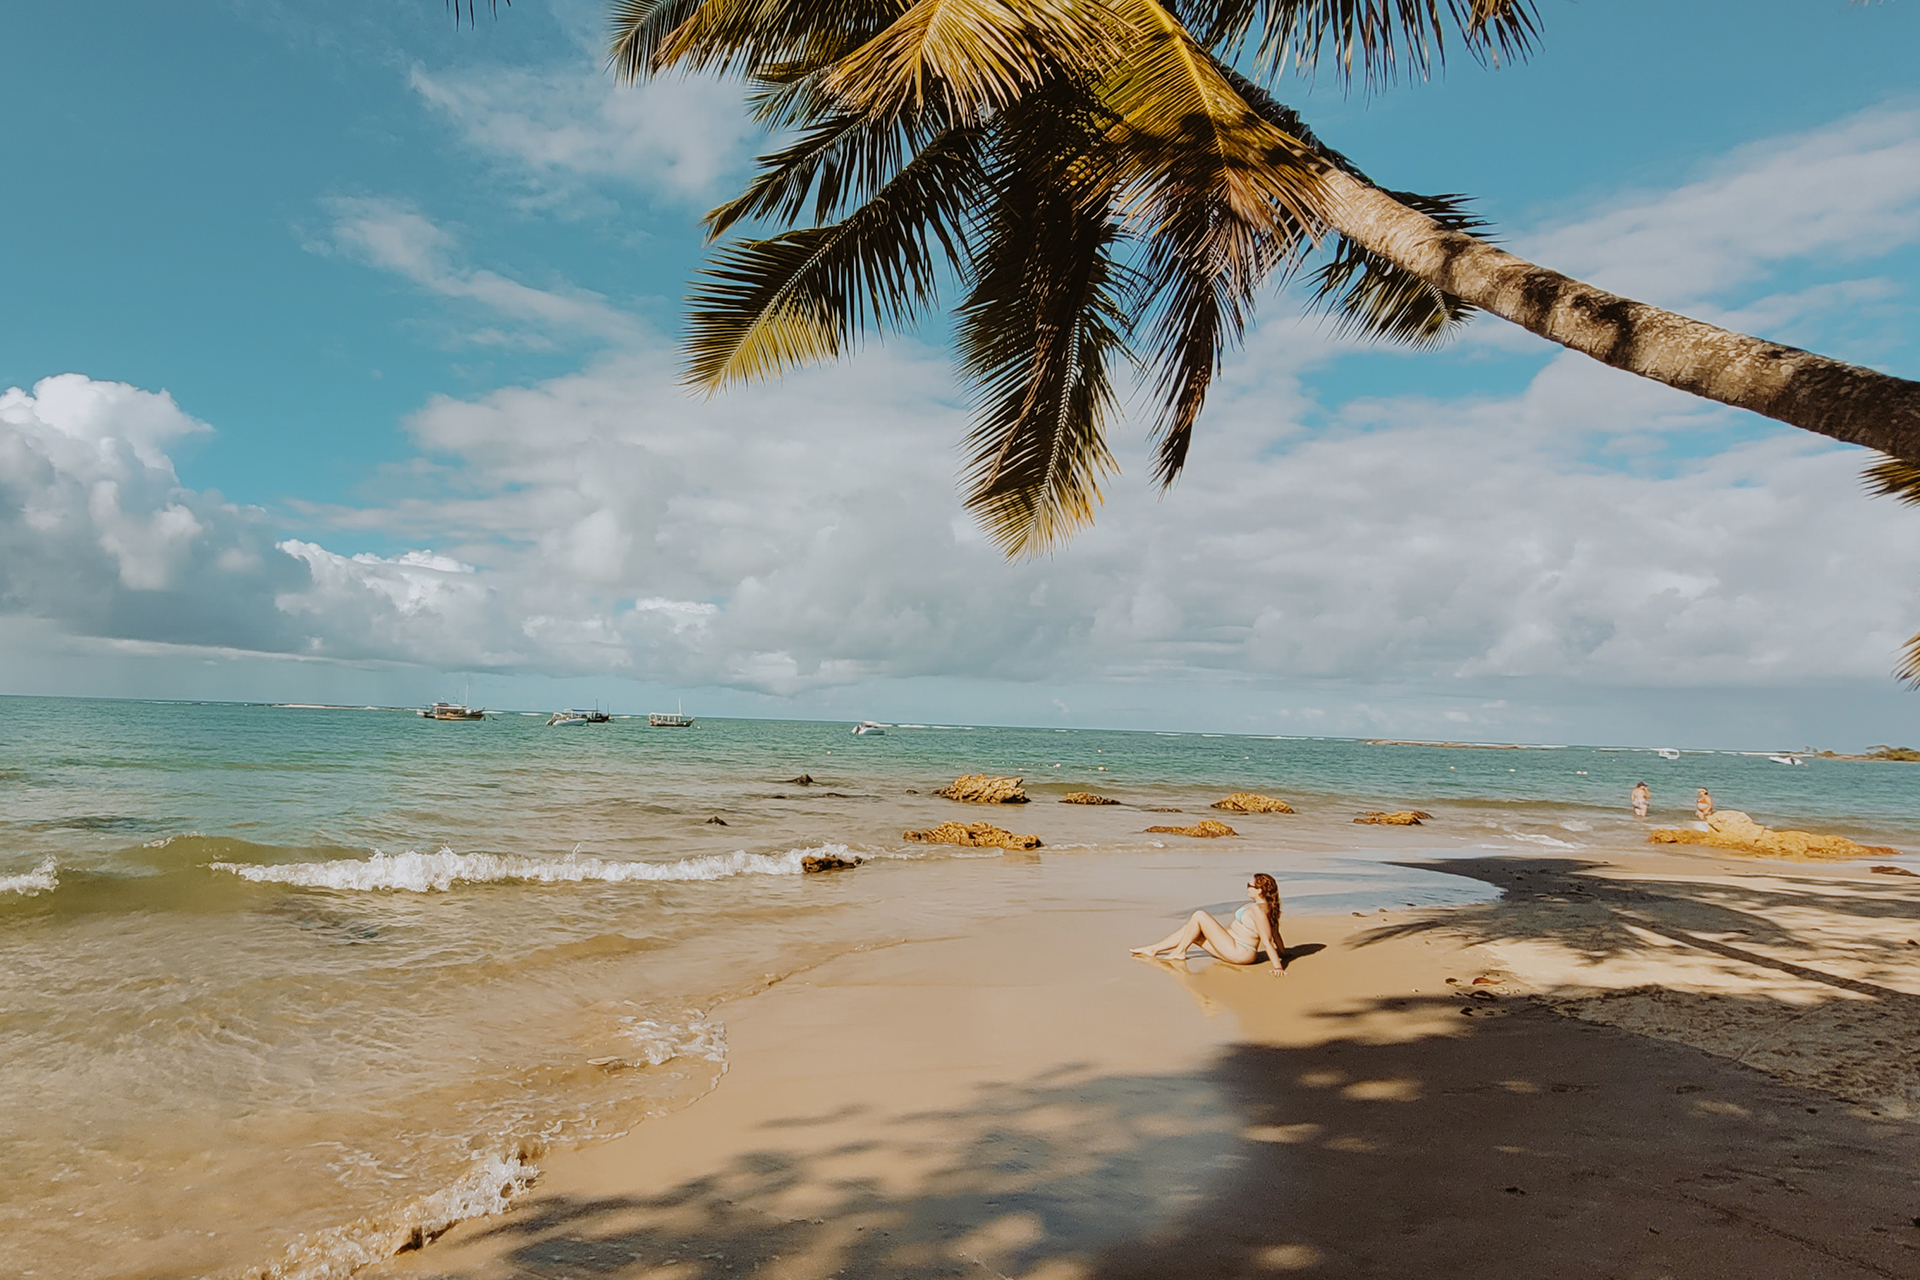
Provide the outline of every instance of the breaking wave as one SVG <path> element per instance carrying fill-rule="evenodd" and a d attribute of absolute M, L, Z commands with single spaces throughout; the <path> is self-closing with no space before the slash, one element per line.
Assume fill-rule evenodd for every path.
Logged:
<path fill-rule="evenodd" d="M 10 892 L 28 896 L 55 891 L 59 887 L 55 858 L 48 856 L 30 872 L 0 877 L 0 893 Z"/>
<path fill-rule="evenodd" d="M 720 855 L 705 855 L 667 863 L 614 861 L 572 853 L 555 860 L 482 853 L 435 852 L 375 853 L 369 858 L 272 865 L 213 862 L 210 867 L 253 881 L 302 887 L 365 890 L 446 891 L 454 885 L 505 882 L 558 883 L 568 882 L 709 881 L 744 875 L 799 875 L 803 857 L 823 855 L 859 859 L 843 845 L 831 843 L 776 855 L 753 854 L 742 851 Z"/>
<path fill-rule="evenodd" d="M 537 1145 L 529 1144 L 516 1150 L 479 1158 L 468 1174 L 452 1185 L 407 1204 L 387 1219 L 364 1219 L 349 1225 L 324 1230 L 299 1238 L 289 1246 L 282 1261 L 233 1273 L 237 1280 L 342 1280 L 361 1268 L 431 1241 L 463 1220 L 499 1214 L 537 1179 L 539 1170 L 535 1162 L 541 1153 Z"/>

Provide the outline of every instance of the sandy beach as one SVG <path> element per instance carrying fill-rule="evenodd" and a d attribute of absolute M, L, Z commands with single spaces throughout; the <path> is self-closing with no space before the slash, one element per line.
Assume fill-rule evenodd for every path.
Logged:
<path fill-rule="evenodd" d="M 361 1275 L 501 1280 L 511 1277 L 773 1278 L 987 1276 L 1049 1280 L 1187 1275 L 1729 1277 L 1920 1276 L 1920 880 L 1838 868 L 1651 853 L 1633 857 L 1452 859 L 1440 865 L 1504 891 L 1487 905 L 1286 918 L 1289 972 L 1131 960 L 1124 948 L 1162 933 L 1180 913 L 1236 887 L 1193 868 L 1098 878 L 1068 855 L 1033 862 L 1056 907 L 835 958 L 714 1011 L 727 1027 L 730 1069 L 707 1097 L 602 1145 L 548 1154 L 537 1186 L 503 1215 L 470 1221 Z"/>

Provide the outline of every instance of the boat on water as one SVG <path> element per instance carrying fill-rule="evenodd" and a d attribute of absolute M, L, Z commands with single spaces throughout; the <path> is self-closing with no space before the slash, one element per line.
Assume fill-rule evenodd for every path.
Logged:
<path fill-rule="evenodd" d="M 473 721 L 485 719 L 485 709 L 474 709 L 465 704 L 436 701 L 427 708 L 417 712 L 421 717 L 433 720 L 456 721 Z"/>
<path fill-rule="evenodd" d="M 611 719 L 610 714 L 596 708 L 591 710 L 572 708 L 552 713 L 547 722 L 548 727 L 608 723 Z"/>
<path fill-rule="evenodd" d="M 683 710 L 677 710 L 673 713 L 658 712 L 649 714 L 648 719 L 649 727 L 693 727 L 695 722 L 694 717 L 686 715 Z"/>
<path fill-rule="evenodd" d="M 1671 761 L 1680 759 L 1682 753 L 1678 750 L 1670 747 L 1657 749 L 1656 754 L 1661 758 L 1665 760 Z"/>
<path fill-rule="evenodd" d="M 1766 758 L 1775 763 L 1786 765 L 1804 765 L 1805 761 L 1797 755 L 1789 754 L 1770 755 Z"/>
<path fill-rule="evenodd" d="M 869 720 L 860 723 L 853 727 L 852 734 L 859 736 L 884 735 L 887 726 Z"/>

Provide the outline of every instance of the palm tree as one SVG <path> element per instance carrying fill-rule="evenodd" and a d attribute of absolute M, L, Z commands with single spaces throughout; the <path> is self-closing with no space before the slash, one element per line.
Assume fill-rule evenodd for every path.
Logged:
<path fill-rule="evenodd" d="M 1307 281 L 1312 300 L 1352 331 L 1420 346 L 1438 343 L 1481 309 L 1618 368 L 1888 455 L 1910 470 L 1883 488 L 1920 495 L 1920 384 L 1727 330 L 1596 289 L 1493 247 L 1459 195 L 1426 196 L 1379 187 L 1235 65 L 1270 81 L 1282 67 L 1323 64 L 1372 86 L 1437 65 L 1451 38 L 1486 63 L 1525 57 L 1539 34 L 1532 0 L 717 0 L 614 0 L 611 64 L 627 81 L 682 69 L 744 76 L 757 119 L 785 136 L 738 197 L 707 215 L 710 240 L 755 219 L 788 229 L 722 245 L 695 285 L 686 349 L 688 382 L 709 391 L 843 353 L 866 331 L 908 326 L 930 311 L 944 282 L 960 283 L 957 347 L 977 408 L 967 441 L 966 502 L 1007 555 L 1038 554 L 1089 521 L 1113 462 L 1105 444 L 1116 364 L 1133 363 L 1158 393 L 1157 481 L 1175 481 L 1222 353 L 1239 340 L 1261 285 L 1294 276 L 1323 242 L 1331 252 Z"/>

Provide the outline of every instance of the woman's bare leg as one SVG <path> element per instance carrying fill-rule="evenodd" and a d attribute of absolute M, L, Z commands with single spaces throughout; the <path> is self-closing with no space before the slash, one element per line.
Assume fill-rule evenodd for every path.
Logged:
<path fill-rule="evenodd" d="M 1151 946 L 1132 949 L 1134 954 L 1155 956 L 1169 953 L 1174 958 L 1183 957 L 1190 948 L 1197 945 L 1215 957 L 1236 964 L 1251 963 L 1249 959 L 1239 958 L 1247 954 L 1247 947 L 1206 911 L 1194 911 L 1182 927 Z"/>

